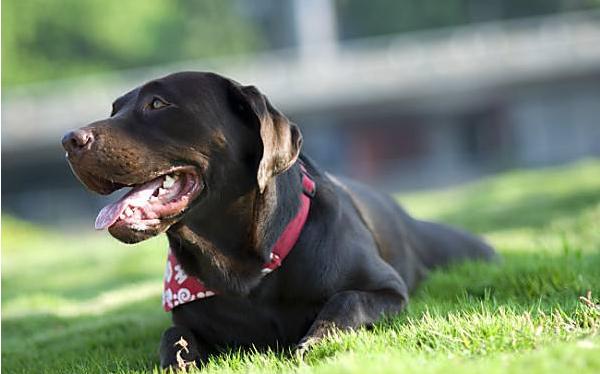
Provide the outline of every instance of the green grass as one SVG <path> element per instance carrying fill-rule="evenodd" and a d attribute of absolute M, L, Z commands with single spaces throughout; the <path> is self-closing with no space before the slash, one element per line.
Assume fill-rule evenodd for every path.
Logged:
<path fill-rule="evenodd" d="M 401 372 L 405 371 L 487 373 L 524 372 L 530 373 L 567 372 L 589 373 L 600 372 L 600 309 L 582 303 L 578 298 L 591 289 L 593 302 L 598 304 L 600 293 L 600 161 L 589 160 L 565 167 L 535 171 L 517 171 L 458 188 L 401 197 L 402 202 L 415 216 L 443 221 L 465 227 L 484 235 L 502 254 L 502 262 L 494 264 L 472 263 L 433 273 L 413 297 L 407 311 L 397 317 L 380 323 L 371 331 L 364 330 L 332 336 L 309 353 L 303 360 L 274 353 L 230 352 L 213 358 L 206 368 L 206 372 L 279 372 L 328 373 Z M 119 244 L 102 233 L 87 231 L 69 235 L 52 232 L 3 216 L 2 229 L 2 366 L 5 373 L 107 373 L 136 373 L 157 371 L 157 346 L 162 330 L 170 324 L 160 305 L 161 280 L 167 240 L 158 238 L 134 247 Z"/>

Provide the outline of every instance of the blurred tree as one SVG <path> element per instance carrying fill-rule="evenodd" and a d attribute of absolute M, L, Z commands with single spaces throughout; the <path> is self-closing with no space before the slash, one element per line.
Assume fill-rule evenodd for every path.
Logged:
<path fill-rule="evenodd" d="M 3 0 L 2 5 L 2 86 L 8 86 L 31 82 L 69 77 L 82 74 L 156 64 L 174 61 L 249 52 L 262 48 L 263 44 L 259 29 L 238 15 L 236 11 L 234 0 L 206 0 L 202 1 L 168 0 L 155 1 L 149 0 L 65 0 L 57 1 L 35 0 Z"/>
<path fill-rule="evenodd" d="M 287 47 L 294 43 L 290 0 L 255 0 L 248 2 L 235 0 L 3 0 L 2 5 L 2 86 L 11 86 L 32 82 L 70 77 L 85 74 L 184 60 L 251 52 L 272 47 Z M 565 11 L 600 7 L 600 0 L 332 0 L 337 5 L 339 37 L 345 39 L 459 25 L 474 22 L 532 16 Z"/>
<path fill-rule="evenodd" d="M 600 7 L 600 0 L 441 0 L 372 0 L 368 1 L 360 0 L 335 0 L 339 19 L 338 23 L 340 39 L 348 39 L 418 30 L 453 26 L 477 22 L 527 17 L 569 11 L 595 8 Z"/>

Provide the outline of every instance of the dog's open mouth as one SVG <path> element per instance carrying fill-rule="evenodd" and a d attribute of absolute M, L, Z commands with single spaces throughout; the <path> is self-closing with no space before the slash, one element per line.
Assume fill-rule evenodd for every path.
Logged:
<path fill-rule="evenodd" d="M 144 231 L 155 228 L 165 221 L 174 219 L 183 213 L 202 190 L 202 182 L 194 167 L 179 167 L 159 177 L 140 184 L 133 185 L 130 191 L 117 201 L 104 207 L 99 213 L 95 222 L 96 229 L 127 229 L 137 231 Z"/>

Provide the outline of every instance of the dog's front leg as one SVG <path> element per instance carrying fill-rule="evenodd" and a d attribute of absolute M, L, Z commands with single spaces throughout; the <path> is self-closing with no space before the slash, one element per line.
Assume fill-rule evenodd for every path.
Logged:
<path fill-rule="evenodd" d="M 186 370 L 192 367 L 200 367 L 208 358 L 208 353 L 203 347 L 199 345 L 197 340 L 194 336 L 191 331 L 183 327 L 177 326 L 172 326 L 165 331 L 162 336 L 159 349 L 160 363 L 161 368 L 166 369 L 170 368 L 176 370 Z"/>
<path fill-rule="evenodd" d="M 362 326 L 369 326 L 384 316 L 398 313 L 406 306 L 408 299 L 407 293 L 403 290 L 397 291 L 386 290 L 384 291 L 344 291 L 336 294 L 330 299 L 326 303 L 311 326 L 308 332 L 300 342 L 297 347 L 297 353 L 301 355 L 307 352 L 310 347 L 336 329 L 344 331 L 345 330 L 355 329 Z"/>

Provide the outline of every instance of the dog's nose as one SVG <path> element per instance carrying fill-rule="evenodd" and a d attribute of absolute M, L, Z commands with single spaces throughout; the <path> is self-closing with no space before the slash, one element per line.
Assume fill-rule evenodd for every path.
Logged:
<path fill-rule="evenodd" d="M 75 154 L 81 152 L 90 148 L 94 140 L 93 135 L 90 130 L 86 129 L 80 129 L 71 131 L 64 135 L 62 139 L 62 144 L 65 150 L 70 154 Z"/>

